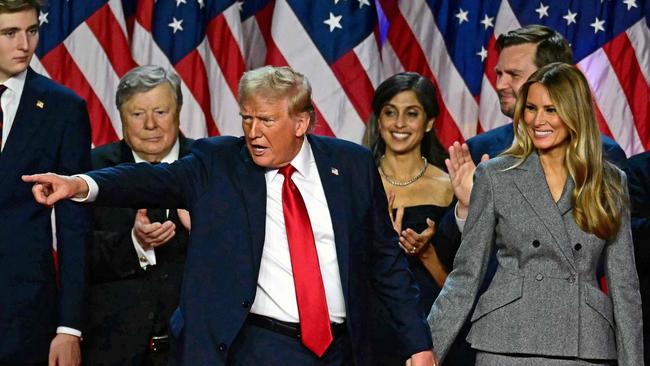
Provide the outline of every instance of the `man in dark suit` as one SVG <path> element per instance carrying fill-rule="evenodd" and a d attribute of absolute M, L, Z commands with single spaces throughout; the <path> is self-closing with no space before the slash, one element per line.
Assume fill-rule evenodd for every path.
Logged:
<path fill-rule="evenodd" d="M 238 87 L 244 138 L 220 137 L 196 142 L 189 156 L 173 164 L 126 166 L 95 171 L 81 177 L 38 175 L 22 178 L 36 183 L 33 189 L 37 201 L 48 204 L 60 199 L 73 197 L 103 204 L 173 207 L 188 207 L 192 215 L 192 234 L 179 310 L 173 321 L 179 344 L 178 363 L 185 365 L 369 365 L 373 345 L 368 342 L 370 291 L 376 291 L 389 309 L 403 344 L 398 345 L 406 355 L 411 355 L 412 365 L 432 365 L 431 336 L 422 315 L 418 311 L 418 292 L 388 216 L 386 196 L 370 151 L 353 143 L 307 134 L 314 122 L 310 85 L 304 76 L 286 67 L 265 67 L 245 73 Z"/>
<path fill-rule="evenodd" d="M 21 182 L 20 175 L 46 171 L 62 174 L 74 174 L 90 168 L 90 127 L 85 102 L 71 91 L 36 73 L 28 67 L 39 40 L 38 17 L 41 1 L 33 0 L 0 0 L 0 87 L 1 93 L 0 136 L 0 289 L 4 293 L 0 297 L 0 365 L 46 365 L 49 360 L 59 365 L 78 365 L 80 361 L 79 343 L 82 327 L 82 314 L 84 283 L 84 255 L 89 223 L 89 211 L 72 202 L 60 202 L 55 207 L 55 219 L 52 218 L 52 208 L 34 204 L 29 185 Z M 52 245 L 56 240 L 58 255 L 58 273 Z M 52 236 L 55 222 L 56 239 Z"/>
<path fill-rule="evenodd" d="M 650 150 L 643 153 L 633 156 L 627 162 L 626 171 L 628 179 L 628 185 L 631 203 L 631 222 L 635 254 L 636 267 L 639 276 L 642 304 L 644 335 L 644 352 L 645 364 L 650 364 Z"/>
<path fill-rule="evenodd" d="M 140 209 L 109 207 L 94 207 L 94 227 L 91 244 L 88 250 L 89 282 L 89 321 L 82 346 L 83 365 L 104 365 L 125 366 L 166 365 L 169 346 L 168 320 L 178 303 L 189 233 L 181 219 L 189 216 L 185 210 Z M 179 134 L 179 116 L 182 104 L 182 95 L 178 75 L 156 66 L 140 66 L 126 73 L 120 81 L 115 97 L 122 123 L 124 140 L 96 148 L 92 152 L 92 168 L 97 169 L 115 166 L 122 163 L 170 163 L 188 154 L 191 141 Z"/>

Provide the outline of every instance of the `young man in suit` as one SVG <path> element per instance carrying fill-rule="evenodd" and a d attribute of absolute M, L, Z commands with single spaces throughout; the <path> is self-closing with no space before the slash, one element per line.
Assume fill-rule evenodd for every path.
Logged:
<path fill-rule="evenodd" d="M 86 208 L 72 202 L 62 202 L 54 206 L 56 219 L 52 220 L 52 208 L 33 204 L 30 186 L 21 181 L 20 175 L 46 171 L 62 174 L 75 174 L 90 168 L 90 127 L 85 102 L 68 89 L 36 73 L 28 66 L 39 42 L 38 16 L 41 0 L 0 0 L 0 77 L 1 103 L 0 126 L 0 290 L 4 293 L 0 298 L 0 365 L 47 365 L 49 359 L 50 364 L 62 365 L 79 365 L 85 266 L 85 249 L 89 225 L 89 216 Z M 53 254 L 53 242 L 57 243 L 58 269 Z M 54 222 L 56 238 L 52 238 Z"/>
<path fill-rule="evenodd" d="M 146 366 L 166 366 L 169 348 L 169 319 L 178 302 L 189 235 L 189 221 L 182 222 L 189 217 L 186 211 L 173 209 L 136 209 L 121 207 L 94 207 L 94 226 L 91 245 L 88 249 L 89 283 L 89 320 L 82 347 L 83 365 Z M 97 169 L 115 166 L 122 163 L 171 163 L 188 154 L 192 141 L 182 136 L 179 130 L 179 117 L 182 104 L 182 96 L 179 76 L 158 66 L 141 66 L 133 69 L 124 75 L 117 87 L 116 101 L 123 127 L 123 140 L 96 148 L 92 152 L 92 168 Z"/>
<path fill-rule="evenodd" d="M 34 192 L 38 202 L 50 204 L 59 199 L 75 197 L 103 204 L 173 207 L 188 207 L 192 215 L 192 234 L 179 310 L 173 321 L 179 341 L 178 361 L 184 365 L 370 365 L 372 346 L 368 341 L 370 291 L 376 291 L 390 311 L 403 344 L 395 345 L 412 358 L 412 365 L 432 365 L 431 336 L 422 315 L 418 311 L 418 292 L 388 216 L 386 197 L 371 152 L 353 143 L 309 134 L 315 122 L 311 98 L 311 87 L 305 77 L 289 68 L 268 66 L 245 73 L 238 87 L 244 138 L 220 137 L 196 142 L 189 156 L 173 164 L 128 166 L 91 172 L 85 177 L 38 175 L 22 178 L 35 183 Z"/>
<path fill-rule="evenodd" d="M 646 152 L 633 156 L 627 161 L 626 172 L 628 179 L 628 185 L 631 204 L 631 220 L 636 266 L 639 277 L 642 301 L 644 338 L 644 352 L 645 364 L 650 364 L 650 150 Z"/>

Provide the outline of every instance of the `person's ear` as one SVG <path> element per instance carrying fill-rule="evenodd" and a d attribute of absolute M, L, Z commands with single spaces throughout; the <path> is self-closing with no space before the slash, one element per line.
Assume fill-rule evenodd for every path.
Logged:
<path fill-rule="evenodd" d="M 295 131 L 296 137 L 301 137 L 308 133 L 310 122 L 310 116 L 308 112 L 301 112 L 296 114 L 296 115 L 292 117 L 295 123 Z"/>
<path fill-rule="evenodd" d="M 428 120 L 427 123 L 425 132 L 428 132 L 432 130 L 435 120 L 435 118 L 432 118 Z"/>

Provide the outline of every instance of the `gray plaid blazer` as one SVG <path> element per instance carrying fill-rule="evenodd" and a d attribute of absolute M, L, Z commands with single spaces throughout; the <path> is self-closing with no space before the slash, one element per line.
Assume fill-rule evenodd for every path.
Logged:
<path fill-rule="evenodd" d="M 459 330 L 472 309 L 492 251 L 496 245 L 497 271 L 488 289 L 479 297 L 471 317 L 472 327 L 467 339 L 475 349 L 491 352 L 592 359 L 617 359 L 620 365 L 643 365 L 641 302 L 630 229 L 629 211 L 626 207 L 621 228 L 614 239 L 606 241 L 581 230 L 574 220 L 571 198 L 574 183 L 569 177 L 560 200 L 555 204 L 548 188 L 538 155 L 534 153 L 519 167 L 505 170 L 515 164 L 516 159 L 508 156 L 497 157 L 478 166 L 462 243 L 455 258 L 454 267 L 432 309 L 428 319 L 433 338 L 434 350 L 443 359 Z M 599 288 L 596 272 L 602 260 L 610 294 L 606 294 Z M 620 172 L 625 187 L 625 174 Z"/>

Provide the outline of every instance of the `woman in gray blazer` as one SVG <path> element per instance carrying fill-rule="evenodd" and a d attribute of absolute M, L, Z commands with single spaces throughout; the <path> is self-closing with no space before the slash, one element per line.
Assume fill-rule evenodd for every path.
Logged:
<path fill-rule="evenodd" d="M 514 122 L 516 139 L 511 148 L 501 155 L 478 166 L 462 243 L 444 287 L 432 308 L 429 318 L 435 352 L 442 361 L 473 306 L 492 250 L 496 250 L 498 268 L 489 288 L 479 297 L 471 317 L 472 327 L 467 339 L 477 351 L 477 365 L 643 365 L 641 305 L 630 230 L 628 202 L 624 173 L 603 160 L 598 126 L 587 81 L 578 69 L 566 64 L 554 63 L 537 70 L 522 88 L 515 109 Z M 604 265 L 608 294 L 599 289 L 596 273 L 599 262 Z"/>

